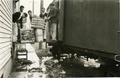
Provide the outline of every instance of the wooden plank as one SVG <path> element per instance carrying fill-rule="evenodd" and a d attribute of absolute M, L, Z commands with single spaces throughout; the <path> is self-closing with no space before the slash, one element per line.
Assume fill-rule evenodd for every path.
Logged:
<path fill-rule="evenodd" d="M 39 28 L 40 27 L 41 28 L 42 26 L 42 29 L 45 25 L 45 21 L 43 19 L 36 17 L 34 18 L 32 18 L 32 23 L 31 27 L 32 27 L 36 28 L 34 27 Z"/>
<path fill-rule="evenodd" d="M 6 63 L 7 63 L 11 56 L 11 54 L 9 53 L 3 58 L 5 59 L 0 60 L 0 69 L 2 69 Z"/>
<path fill-rule="evenodd" d="M 9 27 L 10 26 L 3 22 L 3 20 L 2 21 L 0 20 L 0 25 L 4 26 L 5 28 L 7 28 L 8 30 L 12 30 L 12 28 Z M 1 19 L 1 18 L 0 18 Z"/>
<path fill-rule="evenodd" d="M 7 8 L 6 4 L 2 1 L 1 2 L 1 7 L 4 8 L 4 12 L 5 10 L 8 16 L 9 14 L 9 17 L 11 17 L 10 13 Z"/>
<path fill-rule="evenodd" d="M 11 14 L 12 12 L 12 7 L 11 2 L 13 1 L 9 0 L 5 0 L 6 2 L 7 7 L 9 10 Z"/>
<path fill-rule="evenodd" d="M 5 29 L 9 31 L 10 32 L 12 32 L 12 29 L 11 29 L 1 22 L 0 23 L 0 27 Z"/>
<path fill-rule="evenodd" d="M 12 19 L 13 9 L 12 10 L 13 6 L 12 3 L 14 2 L 11 0 L 6 0 L 9 2 L 6 2 L 10 4 L 9 5 L 8 7 L 10 11 L 10 14 L 11 18 L 10 19 Z M 12 21 L 13 20 L 11 20 L 11 21 Z"/>
<path fill-rule="evenodd" d="M 36 26 L 32 25 L 31 27 L 33 28 L 42 29 L 44 30 L 45 28 L 42 26 Z"/>
<path fill-rule="evenodd" d="M 2 6 L 1 4 L 1 10 L 5 13 L 6 13 L 7 16 L 11 19 L 12 19 L 12 15 L 11 17 L 12 13 L 9 13 L 3 4 Z"/>
<path fill-rule="evenodd" d="M 0 15 L 1 13 L 0 17 L 1 21 L 2 21 L 10 27 L 11 25 L 11 24 L 1 12 Z"/>
<path fill-rule="evenodd" d="M 2 2 L 2 6 L 3 6 L 10 17 L 12 17 L 9 15 L 13 12 L 9 12 L 11 11 L 7 8 L 10 7 L 10 6 L 7 5 L 5 1 L 5 0 L 0 1 Z M 8 7 L 7 7 L 7 6 L 8 6 Z"/>
<path fill-rule="evenodd" d="M 0 37 L 11 37 L 11 35 L 3 33 L 0 33 Z"/>
<path fill-rule="evenodd" d="M 4 51 L 0 53 L 0 60 L 2 60 L 9 52 L 10 54 L 11 48 L 10 46 L 9 48 L 2 50 Z"/>
<path fill-rule="evenodd" d="M 11 55 L 10 51 L 12 50 L 9 49 L 5 52 L 7 52 L 4 56 L 3 54 L 4 58 L 0 59 L 0 66 L 1 64 L 2 63 L 6 61 L 5 59 L 8 58 L 7 56 Z M 1 56 L 1 55 L 0 54 L 0 56 Z M 3 62 L 3 60 L 4 60 L 4 61 Z"/>
<path fill-rule="evenodd" d="M 12 35 L 12 33 L 2 32 L 0 30 L 0 34 L 1 33 L 8 35 Z"/>
<path fill-rule="evenodd" d="M 0 17 L 4 19 L 5 20 L 8 25 L 9 23 L 10 28 L 12 23 L 12 22 L 10 18 L 9 17 L 8 18 L 6 14 L 3 10 L 1 11 L 0 12 L 1 12 L 0 15 L 1 13 Z"/>
<path fill-rule="evenodd" d="M 1 9 L 1 14 L 0 14 L 3 18 L 4 15 L 7 19 L 4 18 L 10 25 L 12 22 L 11 18 L 12 20 L 12 17 L 11 12 L 10 14 L 6 8 L 4 7 L 6 7 L 2 2 Z"/>
<path fill-rule="evenodd" d="M 5 65 L 5 63 L 6 65 L 9 60 L 11 56 L 11 52 L 12 42 L 12 2 L 14 1 L 10 0 L 0 0 L 0 71 Z"/>
<path fill-rule="evenodd" d="M 0 38 L 0 44 L 3 43 L 11 42 L 13 40 L 10 38 L 6 38 L 8 39 L 4 38 Z"/>
<path fill-rule="evenodd" d="M 0 27 L 0 31 L 3 32 L 10 33 L 11 35 L 12 32 L 5 28 L 1 26 Z"/>
<path fill-rule="evenodd" d="M 4 19 L 0 14 L 0 22 L 4 24 L 11 29 L 12 29 L 12 28 L 11 24 L 8 24 L 6 20 L 7 19 Z"/>
<path fill-rule="evenodd" d="M 12 18 L 11 19 L 12 16 L 11 14 L 11 17 L 10 17 L 2 5 L 1 7 L 1 8 L 0 12 L 2 13 L 0 13 L 2 17 L 4 15 L 6 17 L 7 21 L 11 23 L 13 21 L 11 20 Z"/>
<path fill-rule="evenodd" d="M 0 44 L 0 53 L 4 48 L 9 47 L 13 44 L 10 42 L 6 42 L 8 43 L 4 43 Z"/>

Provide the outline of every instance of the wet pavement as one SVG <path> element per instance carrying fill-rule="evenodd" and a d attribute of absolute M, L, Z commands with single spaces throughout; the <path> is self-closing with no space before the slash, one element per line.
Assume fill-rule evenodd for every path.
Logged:
<path fill-rule="evenodd" d="M 104 77 L 104 73 L 102 69 L 100 68 L 87 67 L 83 67 L 85 66 L 79 64 L 71 63 L 66 60 L 66 62 L 65 60 L 63 64 L 62 65 L 63 68 L 66 72 L 66 77 Z"/>
<path fill-rule="evenodd" d="M 60 66 L 56 64 L 58 63 L 58 61 L 53 59 L 50 55 L 49 57 L 45 55 L 48 53 L 49 55 L 48 51 L 44 50 L 46 49 L 36 50 L 39 52 L 36 52 L 36 51 L 31 44 L 26 44 L 26 48 L 28 52 L 28 60 L 24 62 L 27 62 L 24 66 L 23 61 L 22 59 L 22 62 L 18 61 L 17 59 L 16 64 L 14 67 L 14 70 L 13 71 L 8 78 L 58 78 L 57 76 L 58 72 L 64 72 L 60 70 L 61 71 L 57 71 L 61 68 L 57 66 Z M 33 62 L 30 64 L 26 64 L 29 62 Z M 63 78 L 62 76 L 61 78 Z M 45 52 L 47 53 L 44 53 Z"/>
<path fill-rule="evenodd" d="M 35 50 L 31 44 L 26 44 L 26 48 L 28 50 L 28 60 L 32 62 L 32 64 L 29 65 L 19 65 L 18 63 L 15 65 L 15 67 L 12 73 L 11 73 L 11 75 L 9 76 L 9 78 L 34 78 L 33 76 L 38 76 L 38 78 L 41 77 L 41 78 L 46 78 L 44 77 L 46 75 L 42 73 L 34 72 L 34 73 L 32 73 L 27 70 L 30 70 L 30 69 L 35 69 L 35 68 L 38 69 L 38 68 L 44 68 L 44 67 L 40 67 L 40 60 L 35 51 Z M 20 71 L 20 69 L 25 69 Z M 43 76 L 41 77 L 41 75 Z M 20 66 L 22 66 L 20 67 Z M 32 76 L 30 77 L 30 76 Z M 18 71 L 19 70 L 19 71 Z M 36 78 L 36 77 L 35 78 Z"/>
<path fill-rule="evenodd" d="M 102 67 L 100 67 L 100 65 L 98 61 L 98 59 L 88 59 L 86 62 L 86 60 L 83 56 L 79 58 L 74 58 L 70 59 L 72 58 L 67 58 L 67 57 L 63 59 L 63 58 L 58 61 L 58 60 L 52 58 L 51 53 L 50 54 L 49 49 L 50 47 L 42 49 L 34 49 L 36 48 L 31 45 L 32 44 L 27 44 L 26 50 L 27 48 L 28 52 L 28 58 L 29 62 L 32 62 L 32 64 L 26 65 L 16 65 L 20 62 L 17 62 L 15 67 L 13 68 L 15 68 L 9 77 L 10 78 L 73 78 L 78 77 L 76 78 L 85 77 L 104 77 L 108 76 L 106 74 L 106 68 Z M 23 70 L 19 70 L 18 72 L 18 69 L 25 69 Z"/>

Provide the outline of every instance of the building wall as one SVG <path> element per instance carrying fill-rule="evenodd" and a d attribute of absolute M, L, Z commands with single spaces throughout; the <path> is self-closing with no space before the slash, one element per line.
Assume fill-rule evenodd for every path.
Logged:
<path fill-rule="evenodd" d="M 11 70 L 12 64 L 11 54 L 12 42 L 12 15 L 13 11 L 12 7 L 13 7 L 12 5 L 13 1 L 11 0 L 0 0 L 0 78 L 6 78 L 7 78 Z M 3 77 L 2 76 L 3 74 Z"/>

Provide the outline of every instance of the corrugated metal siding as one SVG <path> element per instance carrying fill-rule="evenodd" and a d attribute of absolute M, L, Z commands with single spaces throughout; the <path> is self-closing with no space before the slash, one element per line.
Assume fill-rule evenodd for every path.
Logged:
<path fill-rule="evenodd" d="M 11 56 L 11 52 L 12 42 L 12 0 L 0 0 L 0 69 L 2 69 L 3 68 L 6 63 L 7 65 L 7 63 Z"/>

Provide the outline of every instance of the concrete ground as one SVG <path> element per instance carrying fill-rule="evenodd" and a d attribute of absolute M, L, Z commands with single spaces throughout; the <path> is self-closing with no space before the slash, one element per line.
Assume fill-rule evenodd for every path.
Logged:
<path fill-rule="evenodd" d="M 43 63 L 44 63 L 44 61 L 49 59 L 49 57 L 43 58 L 43 60 L 42 64 L 40 64 L 40 60 L 36 53 L 35 48 L 30 44 L 26 44 L 26 48 L 28 51 L 28 60 L 32 61 L 32 64 L 29 66 L 27 66 L 27 69 L 38 68 L 44 68 L 42 69 L 44 72 L 45 68 L 45 67 Z M 31 73 L 30 74 L 27 70 L 21 71 L 16 71 L 14 70 L 10 75 L 8 78 L 47 78 L 45 77 L 46 75 L 46 74 L 42 72 L 42 73 L 35 72 Z M 16 68 L 15 67 L 15 69 L 16 69 Z"/>
<path fill-rule="evenodd" d="M 49 48 L 51 47 L 47 47 L 47 49 L 44 47 L 38 47 L 39 45 L 39 43 L 34 43 L 36 44 L 26 44 L 26 48 L 28 51 L 28 60 L 32 61 L 32 64 L 29 66 L 27 66 L 27 69 L 37 68 L 41 68 L 43 69 L 41 70 L 45 72 L 28 72 L 27 70 L 21 71 L 16 71 L 14 70 L 8 78 L 46 78 L 47 74 L 45 73 L 46 69 L 45 64 L 44 66 L 44 62 L 52 58 L 53 57 L 44 57 L 42 56 L 46 56 L 50 55 Z M 72 63 L 72 60 L 70 64 L 68 61 L 64 61 L 62 65 L 65 71 L 66 71 L 66 75 L 67 77 L 65 78 L 69 77 L 73 78 L 75 77 L 79 77 L 83 76 L 82 77 L 86 76 L 90 77 L 94 75 L 93 74 L 97 73 L 98 72 L 98 73 L 101 71 L 97 70 L 98 71 L 89 69 L 88 69 L 81 66 L 76 66 L 75 63 Z M 103 75 L 97 74 L 94 76 L 101 76 Z M 41 59 L 42 57 L 42 61 L 41 63 Z"/>
<path fill-rule="evenodd" d="M 46 61 L 52 58 L 51 55 L 50 51 L 49 53 L 49 48 L 50 48 L 52 47 L 47 47 L 47 49 L 44 47 L 40 48 L 42 47 L 38 47 L 39 45 L 39 43 L 34 43 L 36 44 L 26 44 L 26 48 L 28 51 L 28 60 L 32 61 L 32 63 L 29 67 L 28 65 L 27 68 L 28 69 L 36 68 L 42 70 L 42 73 L 41 71 L 39 72 L 29 72 L 26 70 L 24 71 L 13 71 L 9 77 L 7 78 L 47 78 L 46 67 L 44 64 Z M 62 62 L 61 63 L 62 67 L 66 73 L 65 75 L 66 77 L 64 78 L 74 78 L 78 77 L 76 78 L 85 77 L 103 77 L 105 76 L 104 71 L 106 71 L 102 68 L 97 68 L 85 67 L 77 61 L 75 60 L 69 59 L 67 59 Z"/>

